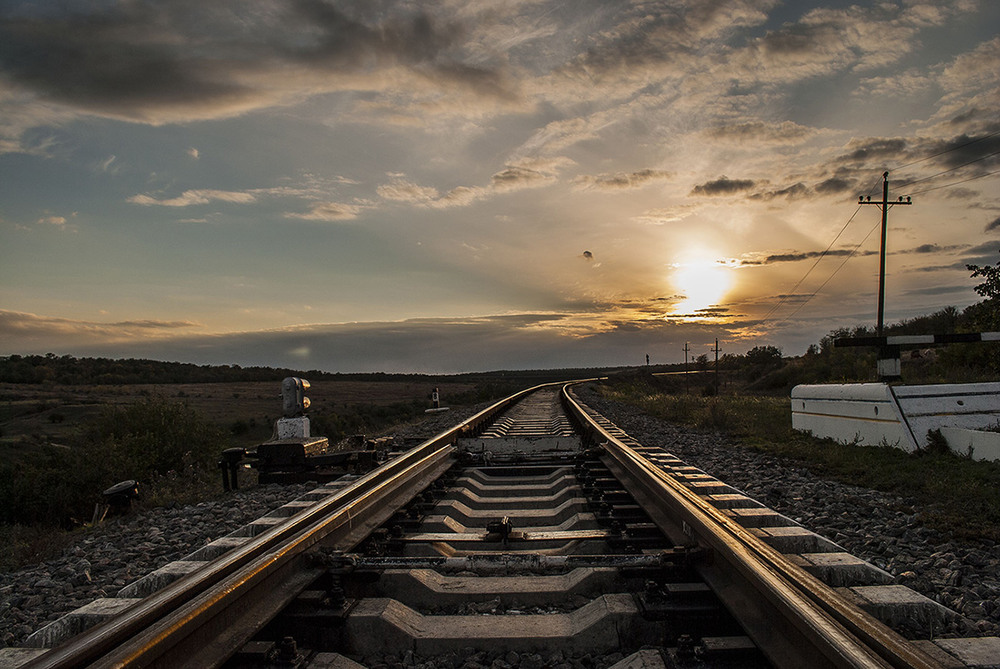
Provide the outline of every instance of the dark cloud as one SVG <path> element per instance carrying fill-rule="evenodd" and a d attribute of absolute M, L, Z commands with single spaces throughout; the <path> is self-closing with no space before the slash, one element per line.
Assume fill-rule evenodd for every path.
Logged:
<path fill-rule="evenodd" d="M 895 159 L 904 155 L 908 145 L 906 140 L 897 138 L 870 138 L 859 142 L 853 142 L 854 148 L 848 153 L 842 155 L 836 160 L 840 162 L 855 163 L 865 163 L 872 160 L 883 160 L 891 158 Z"/>
<path fill-rule="evenodd" d="M 771 200 L 782 197 L 790 200 L 805 197 L 810 194 L 809 189 L 800 182 L 784 188 L 757 192 L 749 196 L 750 199 L 763 200 Z"/>
<path fill-rule="evenodd" d="M 593 256 L 592 252 L 588 251 L 584 251 L 582 255 L 583 258 L 587 260 L 592 260 Z"/>
<path fill-rule="evenodd" d="M 142 338 L 156 337 L 161 334 L 175 335 L 179 331 L 199 328 L 200 324 L 190 321 L 134 320 L 104 323 L 43 316 L 29 313 L 0 310 L 0 334 L 6 337 L 26 338 L 33 341 L 45 341 L 69 337 L 82 343 L 101 341 L 121 341 Z"/>
<path fill-rule="evenodd" d="M 972 287 L 968 284 L 962 285 L 939 285 L 912 289 L 904 291 L 905 295 L 920 296 L 936 296 L 958 294 L 972 294 Z"/>
<path fill-rule="evenodd" d="M 1000 216 L 991 222 L 986 226 L 984 231 L 988 232 L 1000 229 Z"/>
<path fill-rule="evenodd" d="M 994 240 L 985 242 L 976 246 L 969 248 L 967 252 L 970 255 L 982 255 L 997 254 L 1000 250 L 1000 240 Z"/>
<path fill-rule="evenodd" d="M 669 180 L 674 174 L 663 170 L 644 169 L 629 173 L 602 174 L 594 176 L 588 175 L 579 177 L 575 180 L 577 184 L 586 187 L 592 187 L 605 190 L 618 190 L 639 188 L 655 181 Z"/>
<path fill-rule="evenodd" d="M 941 246 L 937 244 L 924 244 L 898 253 L 903 254 L 909 254 L 911 253 L 920 254 L 943 253 L 965 248 L 967 247 L 957 245 Z"/>
<path fill-rule="evenodd" d="M 733 180 L 723 176 L 717 179 L 697 185 L 692 189 L 691 194 L 696 195 L 711 196 L 730 195 L 748 190 L 754 187 L 756 182 L 751 180 L 737 179 Z"/>
<path fill-rule="evenodd" d="M 818 251 L 769 255 L 763 262 L 763 264 L 769 264 L 781 262 L 792 262 L 815 258 L 825 255 L 831 257 L 841 257 L 853 255 L 858 256 L 875 255 L 876 251 L 855 251 L 847 249 L 834 249 L 824 252 Z"/>
<path fill-rule="evenodd" d="M 739 261 L 739 266 L 756 266 L 787 262 L 795 262 L 817 258 L 822 256 L 837 257 L 844 257 L 853 255 L 859 257 L 875 255 L 879 252 L 869 250 L 865 251 L 850 249 L 834 249 L 824 252 L 820 251 L 798 252 L 792 252 L 768 255 L 762 258 L 756 258 L 750 257 Z"/>
<path fill-rule="evenodd" d="M 220 2 L 94 3 L 76 11 L 21 13 L 7 10 L 0 14 L 0 72 L 7 80 L 51 100 L 82 109 L 145 121 L 224 114 L 275 102 L 282 94 L 269 79 L 280 71 L 284 94 L 299 95 L 313 87 L 323 90 L 323 78 L 360 71 L 370 72 L 396 65 L 419 67 L 423 77 L 495 92 L 502 86 L 496 72 L 457 62 L 445 54 L 464 33 L 459 24 L 437 21 L 425 14 L 376 19 L 351 16 L 338 7 L 320 0 L 297 0 L 268 8 L 255 3 Z"/>
<path fill-rule="evenodd" d="M 992 155 L 1000 152 L 1000 136 L 993 133 L 999 128 L 993 128 L 994 132 L 972 135 L 962 134 L 951 139 L 929 143 L 924 150 L 930 155 L 941 154 L 936 156 L 936 160 L 945 167 L 953 168 L 975 161 L 978 166 L 985 167 L 1000 164 L 1000 156 Z"/>
<path fill-rule="evenodd" d="M 836 194 L 853 191 L 857 189 L 855 182 L 839 177 L 831 177 L 819 183 L 814 187 L 816 192 L 821 195 Z"/>
<path fill-rule="evenodd" d="M 704 41 L 743 26 L 753 25 L 767 20 L 764 11 L 774 4 L 774 0 L 700 0 L 687 6 L 676 3 L 654 2 L 635 5 L 630 15 L 624 18 L 615 29 L 601 33 L 595 43 L 568 67 L 568 71 L 599 78 L 607 75 L 634 74 L 650 68 L 669 66 L 678 58 L 692 53 Z"/>
<path fill-rule="evenodd" d="M 814 129 L 797 124 L 791 121 L 786 121 L 779 123 L 766 123 L 762 121 L 747 121 L 741 123 L 716 126 L 706 132 L 707 136 L 714 139 L 731 140 L 756 144 L 762 142 L 778 144 L 792 144 L 800 142 L 816 134 Z"/>

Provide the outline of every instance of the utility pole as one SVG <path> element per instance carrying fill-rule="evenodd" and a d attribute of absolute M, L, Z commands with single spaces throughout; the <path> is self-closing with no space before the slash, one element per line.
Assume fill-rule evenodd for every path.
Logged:
<path fill-rule="evenodd" d="M 720 351 L 718 339 L 716 337 L 714 350 L 715 354 L 715 384 L 716 396 L 719 392 L 719 365 L 718 367 L 719 359 L 719 353 Z"/>
<path fill-rule="evenodd" d="M 883 175 L 883 196 L 881 201 L 872 201 L 870 196 L 865 199 L 859 195 L 859 205 L 877 205 L 881 210 L 881 235 L 878 304 L 876 337 L 884 336 L 885 269 L 886 256 L 887 216 L 889 208 L 897 204 L 902 205 L 908 205 L 913 204 L 908 196 L 905 201 L 901 195 L 896 202 L 890 203 L 888 197 L 888 170 Z M 900 378 L 899 348 L 882 347 L 879 352 L 878 369 L 879 377 L 885 380 L 892 380 Z"/>
<path fill-rule="evenodd" d="M 689 342 L 685 342 L 684 349 L 685 357 L 684 370 L 685 390 L 685 394 L 689 393 L 688 382 L 688 375 L 689 369 L 688 364 Z"/>

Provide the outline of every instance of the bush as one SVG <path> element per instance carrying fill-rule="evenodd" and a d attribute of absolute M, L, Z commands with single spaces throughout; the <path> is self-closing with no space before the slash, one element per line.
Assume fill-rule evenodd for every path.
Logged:
<path fill-rule="evenodd" d="M 100 501 L 102 491 L 122 480 L 133 479 L 140 481 L 140 493 L 148 490 L 148 482 L 168 480 L 172 472 L 198 473 L 196 478 L 213 479 L 218 455 L 227 445 L 223 433 L 183 404 L 157 400 L 143 400 L 134 404 L 106 407 L 73 446 L 68 448 L 45 444 L 21 443 L 10 449 L 0 460 L 0 479 L 6 483 L 0 489 L 0 523 L 59 525 L 69 528 L 91 518 L 94 503 Z"/>

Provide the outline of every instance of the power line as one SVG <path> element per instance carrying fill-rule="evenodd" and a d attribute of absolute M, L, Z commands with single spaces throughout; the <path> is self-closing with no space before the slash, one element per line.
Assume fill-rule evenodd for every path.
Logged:
<path fill-rule="evenodd" d="M 1000 134 L 1000 130 L 998 130 L 981 137 L 968 141 L 964 143 L 925 157 L 902 165 L 895 166 L 892 171 L 896 171 L 925 161 L 957 150 L 985 140 L 991 138 Z"/>
<path fill-rule="evenodd" d="M 861 210 L 860 204 L 826 249 L 820 254 L 812 265 L 798 281 L 761 319 L 761 325 L 766 324 L 774 313 L 783 306 L 818 265 L 821 260 L 825 258 L 836 242 Z M 1000 135 L 1000 129 L 979 137 L 911 162 L 896 166 L 894 170 L 905 168 L 958 150 Z M 854 249 L 845 258 L 841 265 L 807 298 L 790 314 L 777 323 L 776 327 L 785 323 L 818 294 L 856 252 L 878 226 L 877 224 Z M 902 184 L 899 188 L 905 187 L 941 176 L 996 155 L 1000 154 L 1000 150 L 994 152 L 933 175 Z M 916 195 L 939 189 L 951 187 L 970 181 L 1000 173 L 999 170 L 979 175 L 951 183 L 924 189 L 919 191 L 910 192 L 908 196 Z M 868 196 L 874 191 L 878 184 L 877 181 L 869 191 Z"/>
<path fill-rule="evenodd" d="M 1000 154 L 1000 150 L 995 151 L 995 152 L 988 154 L 941 172 L 925 177 L 904 183 L 897 188 L 906 187 L 920 182 L 927 181 L 970 165 L 981 161 L 993 156 Z"/>
<path fill-rule="evenodd" d="M 874 231 L 880 227 L 881 222 L 875 224 L 862 240 L 851 252 L 838 267 L 823 283 L 790 314 L 776 324 L 776 327 L 781 326 L 798 313 L 798 311 L 816 296 L 856 253 L 860 247 L 864 244 Z"/>
<path fill-rule="evenodd" d="M 762 319 L 762 324 L 766 323 L 773 313 L 779 309 L 795 292 L 798 288 L 817 266 L 822 259 L 827 255 L 837 241 L 863 207 L 859 204 L 855 211 L 828 246 L 817 258 L 813 264 L 792 288 L 779 301 Z M 869 190 L 868 195 L 875 191 L 879 183 L 877 180 Z"/>
<path fill-rule="evenodd" d="M 989 176 L 1000 174 L 1000 170 L 990 172 L 974 176 L 955 182 L 938 186 L 931 187 L 920 191 L 916 191 L 909 194 L 910 196 L 925 193 L 931 191 L 950 187 Z"/>

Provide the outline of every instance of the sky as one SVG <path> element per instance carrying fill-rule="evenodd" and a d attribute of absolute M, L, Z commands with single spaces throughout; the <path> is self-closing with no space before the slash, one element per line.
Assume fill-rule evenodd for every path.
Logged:
<path fill-rule="evenodd" d="M 913 204 L 888 208 L 885 321 L 892 322 L 980 300 L 966 264 L 994 265 L 1000 258 L 1000 3 L 993 0 L 780 1 L 776 0 L 409 0 L 31 0 L 0 0 L 0 355 L 47 353 L 325 370 L 444 373 L 514 369 L 674 363 L 718 348 L 732 354 L 767 344 L 795 356 L 835 328 L 876 322 L 881 207 L 858 205 L 859 196 L 880 202 L 885 171 L 891 199 L 910 197 Z"/>

